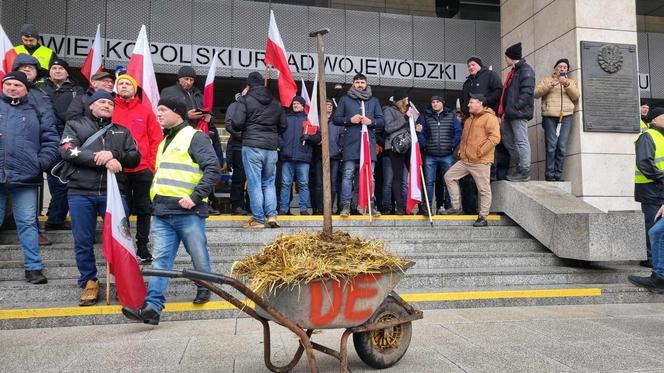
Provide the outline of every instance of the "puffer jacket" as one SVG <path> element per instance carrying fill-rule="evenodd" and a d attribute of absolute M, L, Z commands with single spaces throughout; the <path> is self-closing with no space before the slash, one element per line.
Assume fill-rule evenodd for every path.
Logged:
<path fill-rule="evenodd" d="M 303 134 L 303 124 L 308 115 L 303 112 L 297 112 L 289 111 L 287 115 L 288 119 L 288 129 L 279 136 L 279 146 L 280 152 L 279 156 L 282 161 L 293 161 L 311 163 L 313 150 L 312 145 L 318 144 L 321 140 L 320 130 L 314 135 L 307 135 Z"/>
<path fill-rule="evenodd" d="M 269 150 L 278 150 L 279 135 L 285 131 L 288 125 L 285 112 L 278 101 L 266 87 L 262 86 L 252 86 L 247 94 L 239 98 L 231 116 L 232 128 L 239 133 L 242 133 L 242 146 L 252 147 Z"/>
<path fill-rule="evenodd" d="M 513 66 L 514 71 L 510 81 L 506 82 L 503 88 L 503 108 L 504 118 L 508 120 L 517 120 L 521 119 L 530 120 L 533 118 L 534 100 L 533 96 L 535 84 L 535 73 L 531 66 L 524 60 L 521 60 Z"/>
<path fill-rule="evenodd" d="M 569 84 L 566 88 L 558 83 L 558 79 L 553 76 L 549 76 L 540 81 L 535 88 L 534 95 L 535 98 L 542 98 L 542 116 L 549 117 L 559 117 L 561 111 L 564 116 L 570 115 L 574 113 L 575 105 L 581 95 L 574 80 L 568 78 Z M 562 97 L 562 105 L 561 102 L 561 95 Z"/>
<path fill-rule="evenodd" d="M 49 170 L 57 160 L 59 137 L 56 130 L 54 117 L 30 101 L 33 97 L 29 96 L 21 98 L 18 105 L 10 105 L 12 99 L 0 93 L 0 183 L 5 184 L 28 185 L 39 185 L 43 182 L 42 172 Z"/>
<path fill-rule="evenodd" d="M 496 146 L 500 141 L 500 121 L 492 109 L 486 108 L 481 112 L 466 119 L 463 129 L 459 150 L 459 158 L 464 161 L 470 163 L 483 163 L 485 164 L 494 162 L 494 150 Z"/>

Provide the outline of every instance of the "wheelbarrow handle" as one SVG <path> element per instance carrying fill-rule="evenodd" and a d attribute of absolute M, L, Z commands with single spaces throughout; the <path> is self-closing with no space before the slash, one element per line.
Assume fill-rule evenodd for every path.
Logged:
<path fill-rule="evenodd" d="M 176 278 L 183 277 L 183 273 L 180 271 L 171 270 L 155 269 L 143 269 L 142 271 L 142 275 L 146 276 L 163 277 L 172 278 Z"/>
<path fill-rule="evenodd" d="M 208 281 L 220 284 L 226 284 L 230 282 L 228 277 L 220 274 L 205 272 L 195 270 L 187 269 L 182 270 L 182 277 L 194 280 L 201 280 Z"/>

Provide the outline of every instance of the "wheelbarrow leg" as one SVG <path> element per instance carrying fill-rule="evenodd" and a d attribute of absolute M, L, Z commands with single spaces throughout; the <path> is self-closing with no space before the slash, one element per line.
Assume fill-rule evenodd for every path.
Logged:
<path fill-rule="evenodd" d="M 346 329 L 343 334 L 341 338 L 339 354 L 340 354 L 340 373 L 348 373 L 348 366 L 347 349 L 347 345 L 348 337 L 353 334 L 350 329 Z"/>

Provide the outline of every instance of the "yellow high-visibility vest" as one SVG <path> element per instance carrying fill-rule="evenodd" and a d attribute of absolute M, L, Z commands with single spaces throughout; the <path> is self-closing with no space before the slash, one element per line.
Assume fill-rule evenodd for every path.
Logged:
<path fill-rule="evenodd" d="M 643 133 L 650 128 L 648 123 L 646 123 L 642 118 L 640 121 L 640 129 L 641 133 Z"/>
<path fill-rule="evenodd" d="M 191 143 L 194 136 L 198 131 L 190 126 L 185 126 L 178 132 L 168 146 L 164 149 L 166 138 L 163 139 L 158 148 L 155 165 L 156 170 L 150 192 L 151 201 L 157 195 L 180 198 L 190 196 L 202 177 L 203 173 L 198 164 L 193 161 L 188 152 Z M 207 202 L 207 196 L 203 201 Z"/>
<path fill-rule="evenodd" d="M 640 136 L 650 136 L 653 140 L 655 144 L 655 151 L 654 160 L 656 165 L 659 170 L 664 171 L 664 136 L 658 130 L 654 129 L 648 129 Z M 641 184 L 650 183 L 654 181 L 644 176 L 640 171 L 637 164 L 635 167 L 635 177 L 634 182 L 637 184 Z"/>
<path fill-rule="evenodd" d="M 36 58 L 39 62 L 40 66 L 44 69 L 48 70 L 51 67 L 49 66 L 53 53 L 53 52 L 50 48 L 40 45 L 31 55 Z M 31 54 L 23 45 L 19 45 L 14 48 L 17 54 Z"/>

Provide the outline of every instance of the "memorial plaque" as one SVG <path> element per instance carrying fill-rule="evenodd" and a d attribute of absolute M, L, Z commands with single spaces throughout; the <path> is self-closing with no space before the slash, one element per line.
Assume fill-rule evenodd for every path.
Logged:
<path fill-rule="evenodd" d="M 581 41 L 582 90 L 584 131 L 593 132 L 619 132 L 636 133 L 640 132 L 639 99 L 637 72 L 636 44 L 620 44 L 614 43 Z"/>

